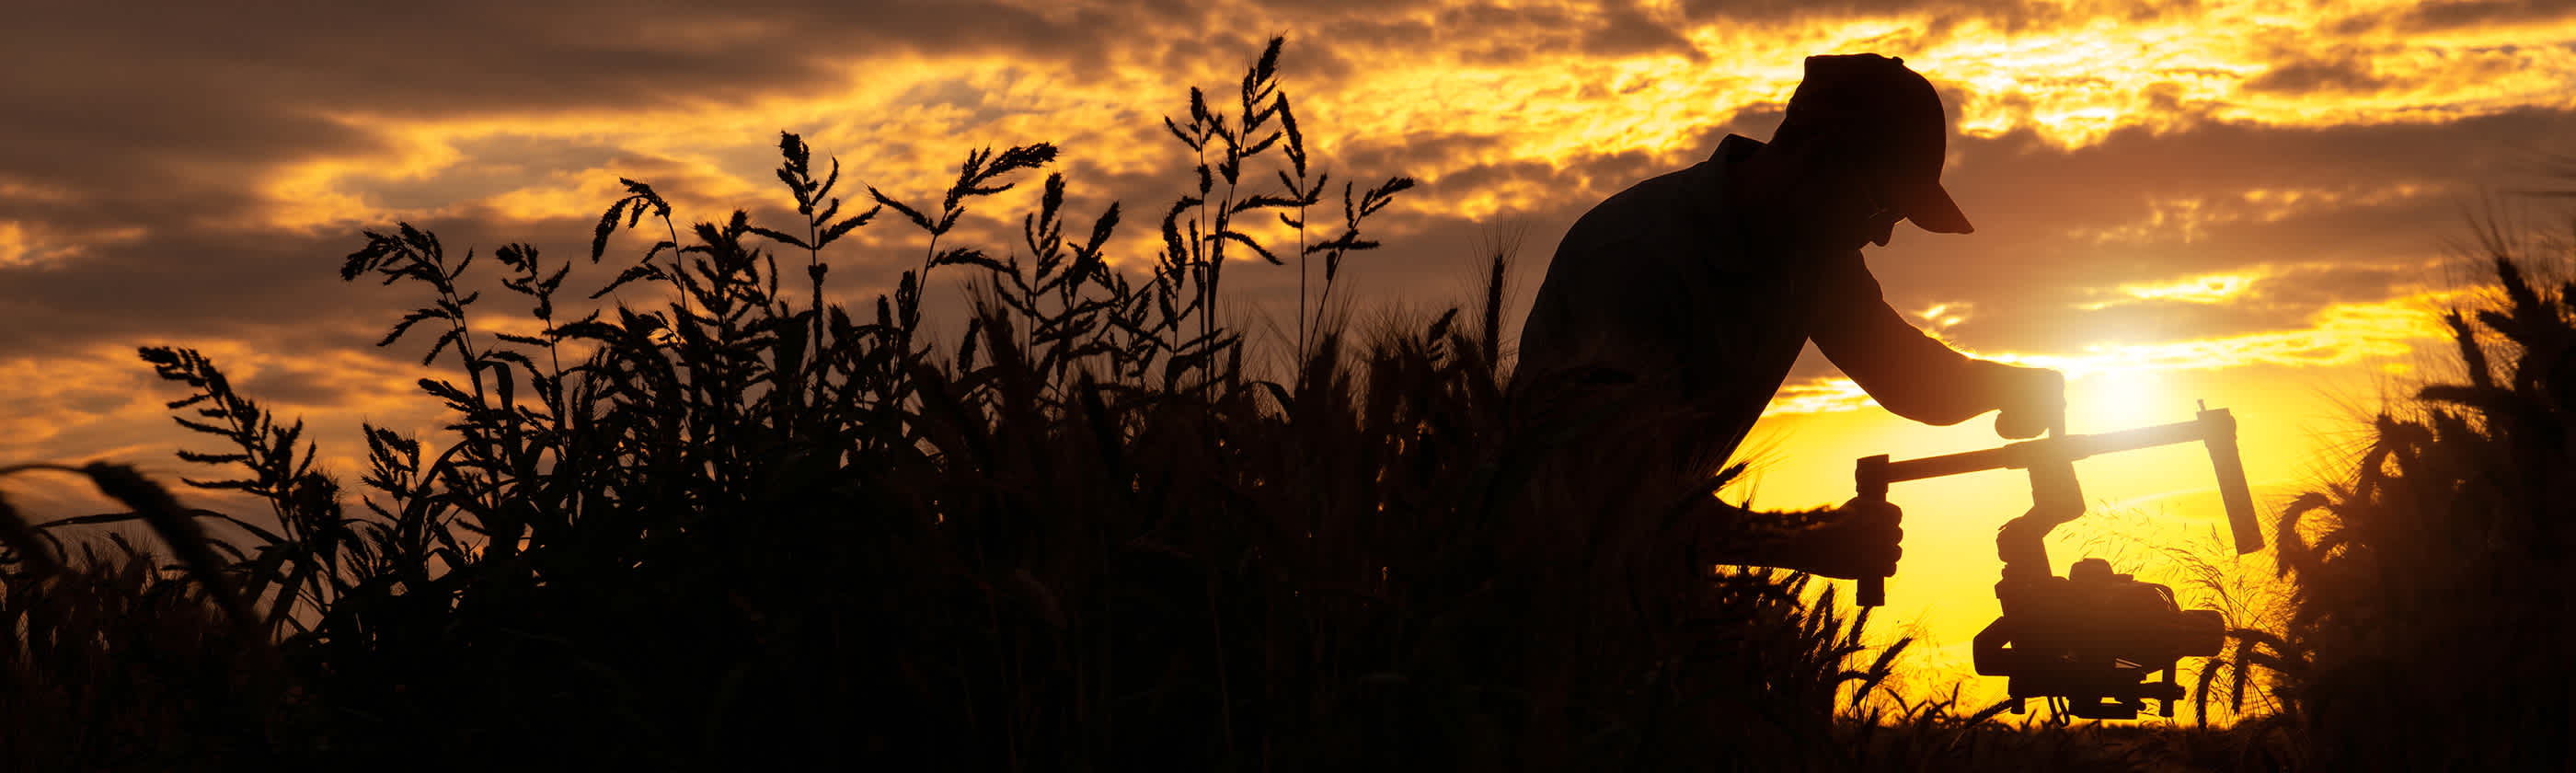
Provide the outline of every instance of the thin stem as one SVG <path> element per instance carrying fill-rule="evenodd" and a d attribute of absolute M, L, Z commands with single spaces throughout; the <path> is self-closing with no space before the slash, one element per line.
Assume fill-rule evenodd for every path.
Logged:
<path fill-rule="evenodd" d="M 690 309 L 689 294 L 683 281 L 683 275 L 686 270 L 685 260 L 680 249 L 681 243 L 677 236 L 675 226 L 667 214 L 663 214 L 660 218 L 665 222 L 673 247 L 673 271 L 671 280 L 679 296 L 681 309 L 684 315 L 688 314 Z"/>
<path fill-rule="evenodd" d="M 1298 183 L 1301 189 L 1297 191 L 1298 203 L 1299 285 L 1296 360 L 1292 367 L 1302 370 L 1305 364 L 1308 344 L 1306 326 L 1305 305 L 1309 267 L 1307 249 L 1307 210 L 1306 201 L 1311 197 L 1302 189 L 1307 180 L 1301 173 Z"/>

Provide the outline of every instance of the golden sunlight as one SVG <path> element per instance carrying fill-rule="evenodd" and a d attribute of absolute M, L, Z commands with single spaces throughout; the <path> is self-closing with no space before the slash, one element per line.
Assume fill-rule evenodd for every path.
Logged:
<path fill-rule="evenodd" d="M 2082 434 L 2119 430 L 2170 422 L 2186 414 L 2175 407 L 2187 402 L 2177 401 L 2162 388 L 2162 378 L 2156 371 L 2148 369 L 2098 370 L 2070 380 L 2068 386 L 2068 432 Z"/>

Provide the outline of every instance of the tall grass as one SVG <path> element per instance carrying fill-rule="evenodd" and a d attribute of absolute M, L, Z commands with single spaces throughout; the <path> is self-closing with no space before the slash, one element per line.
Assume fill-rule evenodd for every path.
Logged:
<path fill-rule="evenodd" d="M 0 500 L 0 539 L 10 560 L 0 594 L 0 629 L 12 637 L 0 650 L 0 751 L 15 770 L 215 770 L 272 764 L 267 728 L 302 719 L 309 707 L 292 690 L 235 584 L 215 571 L 248 560 L 235 551 L 226 561 L 210 554 L 228 546 L 205 540 L 195 517 L 129 467 L 96 463 L 80 467 L 31 463 L 0 468 L 0 478 L 51 472 L 80 475 L 131 512 L 63 519 L 35 526 Z M 171 567 L 115 531 L 98 540 L 63 539 L 66 528 L 130 521 L 144 522 L 182 558 Z"/>
<path fill-rule="evenodd" d="M 2566 655 L 2576 635 L 2571 619 L 2571 533 L 2567 515 L 2576 509 L 2576 465 L 2571 465 L 2569 411 L 2575 404 L 2576 284 L 2535 285 L 2528 267 L 2565 258 L 2541 254 L 2490 219 L 2477 225 L 2474 253 L 2495 277 L 2480 305 L 2447 314 L 2460 380 L 2429 385 L 2376 417 L 2371 442 L 2348 477 L 2301 496 L 2280 515 L 2277 527 L 2280 572 L 2295 588 L 2291 617 L 2278 629 L 2239 632 L 2228 664 L 2236 681 L 2255 671 L 2275 674 L 2273 692 L 2316 770 L 2563 769 L 2575 763 L 2568 740 L 2576 726 L 2576 669 Z"/>
<path fill-rule="evenodd" d="M 84 470 L 134 510 L 161 531 L 185 576 L 143 555 L 68 563 L 45 527 L 9 516 L 5 609 L 28 633 L 8 652 L 14 712 L 130 729 L 111 741 L 0 722 L 19 759 L 83 768 L 129 749 L 224 744 L 239 756 L 164 756 L 212 765 L 485 762 L 696 769 L 748 759 L 797 758 L 985 769 L 1300 769 L 1390 763 L 1439 767 L 1832 769 L 1857 762 L 1832 719 L 1884 680 L 1901 645 L 1870 656 L 1859 617 L 1802 598 L 1804 578 L 1695 567 L 1649 547 L 1674 534 L 1674 497 L 1716 485 L 1702 479 L 1599 479 L 1600 485 L 1658 496 L 1577 500 L 1533 493 L 1530 480 L 1577 417 L 1549 416 L 1543 393 L 1513 393 L 1501 328 L 1507 252 L 1492 254 L 1482 305 L 1355 336 L 1323 320 L 1346 261 L 1376 245 L 1369 227 L 1413 182 L 1329 185 L 1279 84 L 1276 39 L 1247 72 L 1228 112 L 1197 91 L 1166 131 L 1193 155 L 1194 185 L 1160 211 L 1161 250 L 1133 276 L 1105 255 L 1123 211 L 1067 212 L 1065 176 L 1049 171 L 1016 246 L 972 244 L 958 223 L 987 197 L 1038 177 L 1058 156 L 1047 143 L 968 152 L 953 183 L 925 198 L 841 191 L 840 165 L 782 133 L 778 174 L 802 222 L 757 225 L 743 212 L 688 228 L 651 184 L 633 180 L 597 223 L 588 260 L 606 260 L 624 230 L 651 239 L 591 301 L 640 282 L 672 300 L 652 306 L 557 307 L 570 266 L 518 243 L 492 250 L 501 286 L 545 326 L 527 336 L 481 324 L 475 257 L 410 224 L 370 232 L 340 268 L 418 297 L 381 342 L 422 352 L 421 396 L 443 405 L 450 423 L 433 439 L 366 425 L 367 466 L 344 491 L 295 422 L 279 424 L 194 350 L 147 347 L 142 357 L 185 394 L 178 423 L 223 445 L 181 456 L 238 476 L 191 485 L 242 491 L 268 503 L 278 528 L 176 507 L 159 488 L 115 467 Z M 1243 367 L 1243 338 L 1219 323 L 1224 268 L 1252 257 L 1322 268 L 1312 308 L 1301 290 L 1296 368 L 1268 379 Z M 917 231 L 919 263 L 865 308 L 828 305 L 827 280 L 857 228 Z M 938 280 L 980 288 L 955 341 L 923 334 L 923 293 Z M 188 530 L 203 517 L 240 523 L 253 542 L 233 547 Z M 1295 231 L 1296 246 L 1262 241 L 1241 224 L 1268 216 Z M 122 667 L 136 691 L 81 691 L 67 686 Z M 141 663 L 172 663 L 184 680 L 146 681 Z M 803 288 L 777 266 L 802 255 Z"/>

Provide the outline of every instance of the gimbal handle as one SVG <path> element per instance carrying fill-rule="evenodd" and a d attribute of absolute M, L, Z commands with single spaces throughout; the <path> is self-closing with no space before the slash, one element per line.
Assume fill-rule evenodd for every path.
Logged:
<path fill-rule="evenodd" d="M 1888 455 L 1882 454 L 1859 459 L 1855 471 L 1857 495 L 1859 499 L 1876 503 L 1885 503 L 1888 491 L 1887 467 L 1890 463 Z M 1864 576 L 1857 579 L 1856 602 L 1859 606 L 1873 607 L 1884 605 L 1884 577 Z"/>
<path fill-rule="evenodd" d="M 2000 469 L 2028 469 L 2035 466 L 2065 464 L 2092 456 L 2184 442 L 2203 442 L 2211 458 L 2223 504 L 2230 519 L 2234 544 L 2240 554 L 2262 550 L 2263 541 L 2236 441 L 2236 423 L 2228 409 L 2201 409 L 2191 421 L 2090 435 L 2057 435 L 1984 450 L 1892 462 L 1886 454 L 1858 459 L 1855 471 L 1856 493 L 1860 499 L 1884 503 L 1890 483 Z M 1860 606 L 1878 606 L 1884 604 L 1884 577 L 1861 577 L 1855 599 Z"/>

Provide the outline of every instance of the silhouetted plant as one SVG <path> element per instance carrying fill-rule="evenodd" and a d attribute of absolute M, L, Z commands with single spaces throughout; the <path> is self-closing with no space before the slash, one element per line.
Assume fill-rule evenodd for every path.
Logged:
<path fill-rule="evenodd" d="M 1229 118 L 1192 90 L 1190 121 L 1165 126 L 1194 152 L 1196 180 L 1159 221 L 1162 250 L 1140 281 L 1112 268 L 1105 253 L 1121 214 L 1114 202 L 1068 241 L 1067 179 L 1051 171 L 1034 212 L 1021 218 L 1022 254 L 971 243 L 960 226 L 972 205 L 1047 168 L 1057 157 L 1048 143 L 971 151 L 944 192 L 913 201 L 870 187 L 871 209 L 848 217 L 836 159 L 819 180 L 811 148 L 782 132 L 778 173 L 803 223 L 767 228 L 740 211 L 684 235 L 668 203 L 646 183 L 628 180 L 593 232 L 592 262 L 649 215 L 666 225 L 660 238 L 589 298 L 637 285 L 668 289 L 654 308 L 617 304 L 569 318 L 554 305 L 570 266 L 519 243 L 495 250 L 503 287 L 532 303 L 534 334 L 504 332 L 472 319 L 471 251 L 452 261 L 432 232 L 399 223 L 345 258 L 343 278 L 371 275 L 429 297 L 379 342 L 389 348 L 416 330 L 434 330 L 423 364 L 450 363 L 462 381 L 425 377 L 419 389 L 446 409 L 445 447 L 369 424 L 360 513 L 348 513 L 297 424 L 280 427 L 193 350 L 145 348 L 143 358 L 190 392 L 184 426 L 228 441 L 224 453 L 182 453 L 247 475 L 203 487 L 241 490 L 270 504 L 275 530 L 229 517 L 177 510 L 138 478 L 113 470 L 92 473 L 164 535 L 193 578 L 197 604 L 168 601 L 165 616 L 259 626 L 227 641 L 281 657 L 276 702 L 243 737 L 296 738 L 279 755 L 310 763 L 406 763 L 495 756 L 533 765 L 705 767 L 750 756 L 930 762 L 944 768 L 1314 768 L 1374 762 L 1439 766 L 1836 768 L 1862 759 L 1839 742 L 1836 706 L 1860 704 L 1887 679 L 1903 643 L 1869 657 L 1865 621 L 1804 597 L 1805 579 L 1739 570 L 1710 575 L 1646 544 L 1670 533 L 1684 493 L 1705 497 L 1722 480 L 1634 481 L 1635 470 L 1600 470 L 1635 496 L 1592 504 L 1541 500 L 1528 491 L 1553 432 L 1510 411 L 1508 356 L 1502 344 L 1504 250 L 1493 255 L 1481 308 L 1389 326 L 1360 344 L 1315 313 L 1300 290 L 1299 355 L 1281 382 L 1242 368 L 1242 338 L 1221 325 L 1219 288 L 1229 254 L 1286 263 L 1239 217 L 1269 211 L 1297 231 L 1299 265 L 1322 257 L 1325 304 L 1348 254 L 1373 248 L 1361 227 L 1414 184 L 1408 177 L 1363 190 L 1346 181 L 1341 226 L 1331 239 L 1306 236 L 1308 208 L 1324 205 L 1330 177 L 1315 167 L 1279 82 L 1275 39 L 1244 77 L 1237 112 Z M 922 232 L 921 263 L 857 314 L 829 303 L 830 267 L 843 240 L 888 209 Z M 12 556 L 10 611 L 91 602 L 55 580 L 70 572 L 44 528 L 0 518 Z M 978 299 L 951 351 L 919 333 L 932 276 L 965 273 Z M 225 517 L 251 532 L 246 552 L 171 525 Z M 807 253 L 803 304 L 781 294 L 777 244 Z M 1269 192 L 1249 166 L 1279 148 L 1289 160 Z M 169 580 L 117 580 L 104 593 L 154 594 Z M 1590 536 L 1555 546 L 1531 535 Z"/>
<path fill-rule="evenodd" d="M 2576 507 L 2576 466 L 2569 457 L 2568 409 L 2575 404 L 2576 284 L 2549 290 L 2531 284 L 2523 267 L 2534 258 L 2491 221 L 2477 224 L 2476 251 L 2497 277 L 2484 308 L 2445 315 L 2461 366 L 2462 382 L 2425 385 L 2410 403 L 2384 408 L 2350 478 L 2302 495 L 2281 512 L 2275 532 L 2281 575 L 2294 585 L 2293 613 L 2279 629 L 2233 632 L 2231 697 L 2256 668 L 2276 675 L 2272 689 L 2317 769 L 2561 769 L 2572 763 L 2566 737 L 2576 676 L 2566 657 L 2571 535 L 2565 514 Z"/>
<path fill-rule="evenodd" d="M 165 490 L 123 465 L 94 463 L 82 467 L 27 463 L 0 469 L 0 478 L 42 469 L 85 476 L 105 496 L 132 510 L 35 524 L 0 500 L 0 559 L 0 630 L 11 634 L 0 650 L 0 746 L 13 769 L 213 769 L 266 766 L 278 761 L 259 740 L 268 727 L 293 720 L 299 706 L 257 621 L 224 568 L 247 563 L 236 550 L 228 562 L 215 555 L 231 546 L 205 539 L 195 520 L 212 514 L 184 510 Z M 65 527 L 141 522 L 166 542 L 181 563 L 170 567 L 112 530 L 103 541 L 114 550 L 101 554 L 99 542 L 83 543 L 75 557 L 55 532 Z"/>

